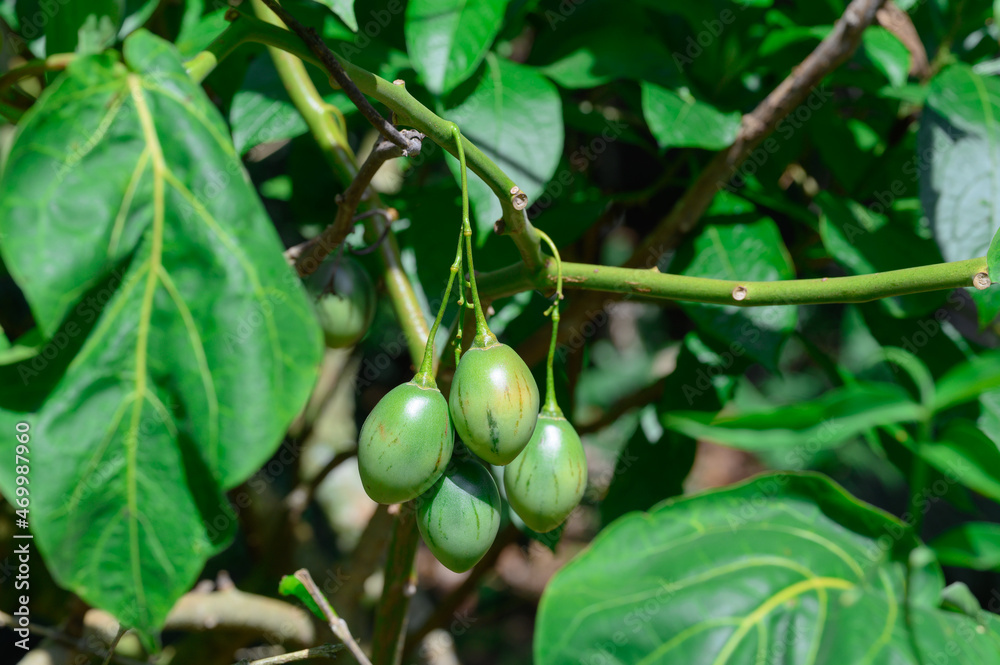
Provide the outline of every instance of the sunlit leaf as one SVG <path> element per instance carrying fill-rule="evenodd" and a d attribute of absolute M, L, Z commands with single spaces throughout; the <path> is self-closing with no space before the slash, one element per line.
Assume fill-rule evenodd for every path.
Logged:
<path fill-rule="evenodd" d="M 141 29 L 124 43 L 125 66 L 106 55 L 80 58 L 45 93 L 22 124 L 0 186 L 0 230 L 4 262 L 25 294 L 41 333 L 50 338 L 71 329 L 70 341 L 86 340 L 71 363 L 68 349 L 54 357 L 66 370 L 35 414 L 0 411 L 1 421 L 29 420 L 33 435 L 32 484 L 32 531 L 56 581 L 147 635 L 158 630 L 175 600 L 189 588 L 207 558 L 224 545 L 236 524 L 222 491 L 241 482 L 271 455 L 312 388 L 321 354 L 319 326 L 299 280 L 285 262 L 278 237 L 246 177 L 222 119 L 202 90 L 189 80 L 175 48 Z M 28 364 L 29 374 L 19 373 L 30 389 L 44 378 Z M 6 495 L 13 495 L 9 468 L 5 464 L 0 483 Z M 15 440 L 8 436 L 0 448 L 10 455 Z M 0 406 L 17 407 L 6 398 Z"/>
<path fill-rule="evenodd" d="M 918 544 L 910 528 L 890 516 L 860 502 L 823 477 L 815 475 L 771 475 L 727 489 L 669 501 L 649 513 L 630 513 L 602 531 L 589 549 L 556 574 L 545 590 L 540 606 L 534 648 L 535 662 L 541 665 L 596 663 L 671 665 L 678 663 L 730 664 L 779 662 L 785 665 L 861 663 L 926 664 L 926 653 L 939 654 L 938 662 L 950 665 L 1000 663 L 1000 621 L 984 611 L 973 617 L 939 608 L 944 578 L 932 555 Z"/>

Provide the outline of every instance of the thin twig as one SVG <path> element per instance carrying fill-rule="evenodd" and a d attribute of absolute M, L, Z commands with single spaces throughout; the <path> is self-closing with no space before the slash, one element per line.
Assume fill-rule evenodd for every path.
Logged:
<path fill-rule="evenodd" d="M 379 665 L 398 665 L 401 661 L 409 604 L 416 588 L 414 560 L 419 538 L 416 520 L 416 510 L 413 504 L 403 504 L 397 514 L 385 570 L 385 582 L 374 629 L 373 644 L 373 659 Z"/>
<path fill-rule="evenodd" d="M 316 647 L 284 654 L 264 658 L 251 661 L 247 660 L 241 660 L 235 665 L 281 665 L 292 662 L 320 657 L 331 657 L 346 647 L 342 644 L 327 644 Z"/>
<path fill-rule="evenodd" d="M 311 502 L 317 489 L 330 473 L 344 462 L 356 455 L 356 449 L 336 454 L 320 471 L 307 481 L 301 483 L 289 493 L 285 500 L 285 504 L 289 512 L 289 519 L 296 524 L 301 518 L 302 514 Z"/>
<path fill-rule="evenodd" d="M 118 644 L 123 636 L 127 632 L 127 628 L 120 624 L 117 633 L 114 639 L 109 647 L 107 655 L 103 661 L 103 665 L 109 665 L 113 657 Z"/>
<path fill-rule="evenodd" d="M 743 117 L 741 128 L 734 143 L 716 155 L 684 196 L 639 247 L 627 263 L 625 267 L 651 267 L 650 260 L 677 246 L 681 236 L 694 228 L 720 188 L 746 159 L 775 129 L 781 120 L 804 102 L 815 87 L 831 72 L 850 57 L 860 42 L 864 30 L 874 22 L 877 11 L 886 0 L 853 0 L 827 37 L 750 113 Z"/>
<path fill-rule="evenodd" d="M 294 573 L 294 577 L 301 582 L 323 613 L 331 629 L 350 651 L 361 665 L 372 665 L 372 663 L 353 637 L 346 622 L 340 618 L 325 596 L 316 584 L 308 570 L 300 569 Z"/>
<path fill-rule="evenodd" d="M 113 650 L 99 650 L 91 648 L 85 640 L 72 637 L 63 633 L 58 630 L 31 622 L 28 627 L 30 632 L 47 638 L 81 652 L 100 658 L 109 658 L 114 662 L 124 665 L 146 665 L 141 661 L 114 654 Z M 0 626 L 7 626 L 14 629 L 18 625 L 13 616 L 0 611 Z M 105 659 L 105 663 L 110 662 Z"/>
<path fill-rule="evenodd" d="M 511 523 L 499 534 L 488 552 L 474 567 L 462 583 L 436 604 L 433 613 L 415 630 L 407 636 L 403 652 L 404 658 L 408 658 L 421 643 L 433 630 L 444 627 L 454 618 L 454 614 L 468 596 L 478 589 L 483 577 L 493 569 L 501 553 L 508 545 L 517 541 L 520 531 Z"/>
<path fill-rule="evenodd" d="M 420 149 L 419 145 L 414 145 L 413 138 L 400 131 L 383 117 L 378 112 L 361 92 L 347 74 L 339 61 L 313 29 L 307 28 L 274 0 L 263 0 L 264 4 L 280 18 L 300 38 L 323 65 L 352 102 L 385 139 L 400 149 L 402 155 L 416 154 Z"/>
<path fill-rule="evenodd" d="M 668 214 L 644 240 L 624 267 L 645 269 L 654 268 L 663 254 L 677 247 L 683 235 L 693 230 L 719 190 L 753 152 L 776 128 L 779 123 L 804 102 L 815 87 L 852 54 L 859 44 L 864 30 L 875 21 L 876 13 L 886 0 L 853 0 L 827 37 L 750 113 L 743 117 L 741 129 L 734 143 L 714 157 Z M 563 313 L 564 326 L 560 336 L 561 342 L 589 316 L 604 309 L 611 300 L 600 294 L 588 294 L 574 299 Z M 540 330 L 518 348 L 518 352 L 529 366 L 542 361 L 548 349 L 548 330 Z M 567 287 L 575 286 L 568 281 Z"/>
<path fill-rule="evenodd" d="M 663 394 L 665 382 L 660 380 L 629 395 L 616 402 L 597 418 L 582 424 L 573 423 L 579 435 L 599 431 L 612 424 L 630 410 L 658 401 Z"/>
<path fill-rule="evenodd" d="M 358 206 L 365 197 L 369 184 L 379 169 L 386 161 L 403 155 L 405 151 L 393 144 L 381 139 L 375 146 L 346 190 L 337 197 L 338 208 L 334 222 L 315 237 L 286 251 L 286 258 L 294 258 L 296 269 L 299 275 L 304 277 L 314 272 L 326 257 L 341 244 L 353 228 L 355 214 Z M 418 152 L 423 135 L 415 130 L 403 130 L 403 132 L 415 145 L 414 151 Z"/>

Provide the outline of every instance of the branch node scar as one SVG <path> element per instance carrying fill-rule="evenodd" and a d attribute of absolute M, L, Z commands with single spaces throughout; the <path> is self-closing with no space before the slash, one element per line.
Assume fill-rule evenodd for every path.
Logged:
<path fill-rule="evenodd" d="M 733 299 L 737 301 L 741 301 L 746 299 L 747 295 L 747 290 L 745 286 L 739 285 L 733 289 L 732 294 Z"/>
<path fill-rule="evenodd" d="M 511 202 L 515 210 L 522 210 L 526 208 L 528 203 L 528 196 L 516 186 L 515 186 L 510 189 L 511 198 Z"/>
<path fill-rule="evenodd" d="M 973 278 L 973 286 L 978 290 L 984 290 L 991 286 L 992 282 L 987 272 L 978 272 Z"/>

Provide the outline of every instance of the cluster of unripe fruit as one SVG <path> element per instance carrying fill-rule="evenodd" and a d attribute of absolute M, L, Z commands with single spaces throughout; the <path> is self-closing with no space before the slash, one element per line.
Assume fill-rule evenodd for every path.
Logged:
<path fill-rule="evenodd" d="M 463 223 L 444 298 L 430 332 L 420 367 L 412 380 L 391 390 L 376 404 L 361 428 L 358 444 L 359 469 L 365 491 L 376 503 L 391 504 L 415 501 L 418 527 L 425 543 L 442 564 L 457 572 L 468 570 L 485 555 L 497 535 L 501 519 L 501 496 L 491 471 L 471 456 L 453 456 L 456 432 L 469 451 L 486 463 L 504 467 L 503 483 L 510 506 L 530 529 L 542 533 L 556 529 L 569 515 L 583 497 L 587 476 L 585 457 L 580 438 L 562 414 L 555 400 L 552 371 L 562 285 L 561 264 L 556 246 L 546 234 L 536 231 L 554 253 L 558 274 L 555 303 L 551 308 L 553 331 L 547 366 L 548 381 L 545 404 L 539 414 L 539 389 L 528 367 L 512 348 L 499 342 L 489 329 L 478 297 L 473 259 L 465 158 L 460 129 L 451 125 L 461 172 Z M 433 344 L 456 276 L 462 272 L 464 241 L 470 282 L 461 281 L 456 348 L 461 346 L 461 323 L 466 305 L 474 308 L 476 327 L 474 342 L 458 361 L 447 401 L 436 385 L 433 370 Z M 363 334 L 330 334 L 341 318 L 370 322 L 370 316 L 345 294 L 339 294 L 337 281 L 322 271 L 310 281 L 314 293 L 319 292 L 318 309 L 331 346 L 357 342 Z M 472 303 L 465 302 L 466 285 L 471 292 Z"/>
<path fill-rule="evenodd" d="M 479 319 L 476 340 L 458 361 L 448 400 L 440 393 L 426 362 L 412 380 L 394 388 L 376 404 L 361 428 L 358 444 L 359 469 L 365 491 L 376 503 L 393 504 L 415 500 L 418 528 L 429 549 L 447 567 L 459 573 L 472 567 L 490 549 L 501 523 L 501 495 L 491 470 L 471 455 L 453 455 L 456 432 L 470 452 L 486 463 L 503 467 L 503 484 L 508 502 L 527 527 L 542 534 L 558 527 L 581 501 L 587 482 L 586 460 L 580 438 L 556 405 L 551 389 L 541 413 L 538 385 L 527 366 L 512 348 L 499 342 Z M 342 346 L 356 343 L 371 320 L 365 300 L 371 287 L 360 266 L 341 256 L 335 269 L 324 267 L 310 281 L 329 346 Z M 363 323 L 361 335 L 356 335 L 355 319 Z M 356 297 L 357 288 L 365 292 L 365 299 Z"/>
<path fill-rule="evenodd" d="M 361 429 L 358 447 L 358 461 L 364 488 L 373 501 L 389 504 L 417 499 L 418 527 L 428 547 L 446 567 L 459 572 L 469 569 L 487 552 L 500 527 L 501 497 L 491 472 L 475 459 L 452 460 L 454 429 L 470 451 L 489 464 L 504 466 L 503 481 L 508 501 L 527 526 L 538 532 L 548 532 L 561 524 L 581 500 L 586 484 L 586 462 L 579 437 L 560 412 L 539 412 L 539 390 L 527 366 L 510 347 L 493 340 L 485 346 L 473 346 L 463 355 L 457 367 L 448 401 L 435 386 L 422 384 L 418 377 L 391 390 L 372 410 Z"/>

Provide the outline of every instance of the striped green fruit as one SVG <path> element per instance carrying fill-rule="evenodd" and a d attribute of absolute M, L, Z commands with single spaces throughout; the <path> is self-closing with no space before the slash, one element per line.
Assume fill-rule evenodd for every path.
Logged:
<path fill-rule="evenodd" d="M 452 571 L 463 572 L 475 565 L 490 548 L 499 530 L 501 498 L 493 476 L 483 465 L 473 460 L 456 460 L 432 488 L 418 499 L 417 520 L 418 528 L 427 546 L 439 561 Z"/>
<path fill-rule="evenodd" d="M 587 464 L 580 438 L 570 423 L 561 414 L 543 413 L 539 417 L 532 439 L 519 456 L 505 468 L 503 481 L 508 501 L 527 526 L 539 533 L 551 531 L 561 524 L 579 503 L 585 491 L 587 478 Z"/>
<path fill-rule="evenodd" d="M 450 461 L 454 443 L 447 402 L 437 388 L 422 387 L 412 381 L 396 387 L 383 397 L 367 417 L 361 429 L 358 445 L 359 470 L 365 491 L 374 501 L 385 504 L 404 502 L 417 497 L 437 481 Z"/>
<path fill-rule="evenodd" d="M 454 375 L 449 398 L 450 411 L 458 434 L 470 449 L 483 460 L 496 465 L 507 465 L 524 449 L 531 437 L 537 419 L 539 396 L 537 385 L 528 367 L 513 349 L 505 344 L 494 343 L 484 347 L 472 347 L 462 356 Z"/>

